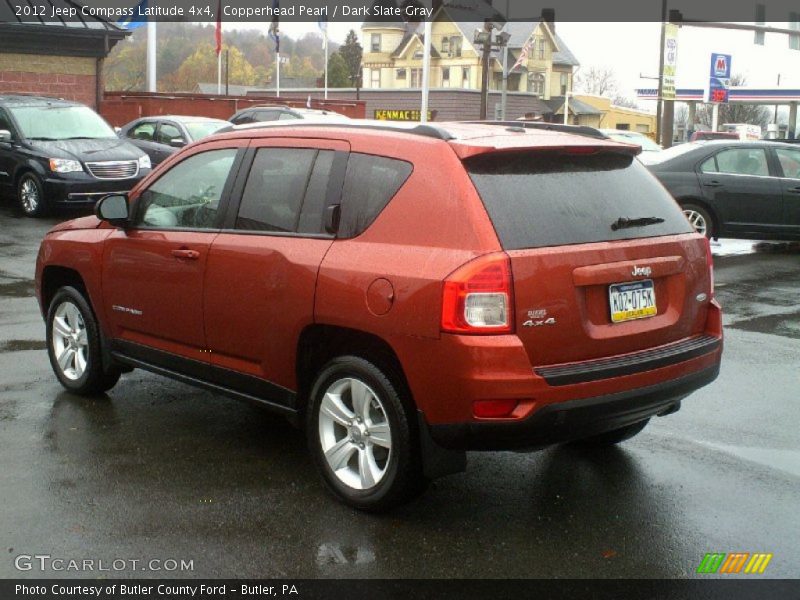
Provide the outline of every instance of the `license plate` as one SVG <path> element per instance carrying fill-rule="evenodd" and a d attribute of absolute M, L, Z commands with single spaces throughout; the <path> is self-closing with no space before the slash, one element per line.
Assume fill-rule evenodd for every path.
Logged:
<path fill-rule="evenodd" d="M 652 280 L 644 280 L 635 282 L 609 285 L 609 300 L 612 323 L 616 323 L 655 316 L 657 312 L 654 285 Z"/>

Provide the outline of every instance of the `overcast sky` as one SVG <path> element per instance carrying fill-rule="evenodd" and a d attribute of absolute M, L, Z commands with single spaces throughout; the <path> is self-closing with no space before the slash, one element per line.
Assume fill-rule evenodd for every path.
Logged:
<path fill-rule="evenodd" d="M 745 75 L 749 85 L 774 87 L 780 73 L 782 87 L 800 88 L 800 51 L 789 50 L 786 35 L 767 34 L 765 46 L 753 45 L 753 32 L 682 27 L 679 34 L 677 81 L 678 87 L 703 88 L 708 74 L 711 52 L 732 54 L 732 73 Z M 619 81 L 622 95 L 633 97 L 635 88 L 656 87 L 656 80 L 641 79 L 640 75 L 657 76 L 660 23 L 588 23 L 562 22 L 556 24 L 557 31 L 579 60 L 583 69 L 593 66 L 607 66 L 613 68 Z M 320 32 L 315 23 L 299 23 L 281 22 L 281 31 L 293 37 L 300 37 L 308 32 Z M 351 27 L 359 34 L 361 22 L 355 23 L 330 23 L 330 38 L 341 43 Z M 269 24 L 242 24 L 236 23 L 224 27 L 262 28 L 266 32 Z M 786 27 L 786 23 L 774 23 L 778 27 Z M 645 101 L 641 104 L 645 109 L 649 103 Z"/>

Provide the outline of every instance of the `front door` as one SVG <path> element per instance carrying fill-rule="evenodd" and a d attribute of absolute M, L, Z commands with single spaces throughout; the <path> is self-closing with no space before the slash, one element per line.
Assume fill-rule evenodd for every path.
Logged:
<path fill-rule="evenodd" d="M 783 203 L 781 187 L 777 178 L 770 173 L 766 147 L 744 147 L 724 149 L 700 164 L 699 176 L 704 195 L 716 210 L 724 229 L 731 232 L 748 233 L 768 232 L 780 227 L 783 219 L 782 208 Z"/>
<path fill-rule="evenodd" d="M 104 310 L 112 329 L 115 347 L 146 361 L 159 361 L 169 356 L 208 362 L 203 324 L 203 280 L 210 247 L 220 228 L 223 205 L 235 175 L 239 150 L 232 141 L 198 148 L 151 183 L 132 203 L 132 227 L 114 232 L 105 243 L 102 279 Z"/>
<path fill-rule="evenodd" d="M 794 236 L 800 236 L 800 148 L 774 148 L 782 172 L 780 180 L 783 194 L 783 205 L 784 223 L 789 233 Z"/>
<path fill-rule="evenodd" d="M 240 374 L 233 385 L 254 396 L 269 396 L 283 403 L 288 396 L 282 392 L 295 389 L 295 353 L 298 339 L 304 327 L 313 323 L 314 299 L 318 269 L 334 238 L 325 231 L 325 207 L 339 201 L 349 145 L 341 141 L 283 138 L 279 140 L 258 140 L 253 143 L 243 164 L 225 227 L 212 243 L 206 270 L 205 307 L 205 327 L 212 364 Z"/>

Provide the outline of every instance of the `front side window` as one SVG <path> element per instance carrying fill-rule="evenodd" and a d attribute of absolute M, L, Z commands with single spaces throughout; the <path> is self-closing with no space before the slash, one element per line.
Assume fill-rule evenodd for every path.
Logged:
<path fill-rule="evenodd" d="M 327 150 L 284 148 L 261 148 L 257 153 L 249 173 L 236 221 L 236 229 L 251 231 L 318 234 L 323 232 L 322 224 L 328 181 L 333 162 L 334 151 Z"/>
<path fill-rule="evenodd" d="M 173 139 L 179 139 L 183 141 L 183 135 L 179 128 L 172 124 L 168 123 L 162 123 L 157 134 L 157 142 L 163 144 L 169 145 Z"/>
<path fill-rule="evenodd" d="M 137 225 L 147 228 L 169 228 L 210 229 L 216 226 L 219 203 L 237 153 L 236 148 L 209 151 L 193 155 L 174 166 L 142 193 L 139 200 Z"/>
<path fill-rule="evenodd" d="M 0 130 L 5 130 L 13 133 L 13 129 L 12 129 L 10 120 L 4 110 L 0 108 Z"/>
<path fill-rule="evenodd" d="M 757 148 L 734 148 L 719 152 L 715 157 L 718 172 L 722 173 L 755 176 L 769 176 L 769 171 L 765 149 Z"/>
<path fill-rule="evenodd" d="M 139 124 L 128 132 L 128 137 L 134 139 L 146 141 L 153 141 L 155 133 L 156 125 L 154 122 L 145 122 Z"/>
<path fill-rule="evenodd" d="M 796 149 L 778 148 L 776 152 L 779 161 L 782 168 L 784 177 L 795 179 L 800 179 L 800 150 Z"/>

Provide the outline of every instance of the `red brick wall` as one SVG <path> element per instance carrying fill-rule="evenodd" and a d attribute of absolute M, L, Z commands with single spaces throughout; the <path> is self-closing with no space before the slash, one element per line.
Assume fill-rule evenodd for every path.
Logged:
<path fill-rule="evenodd" d="M 9 94 L 25 94 L 47 96 L 78 101 L 95 108 L 96 90 L 96 60 L 91 58 L 46 56 L 2 53 L 0 57 L 0 93 Z"/>

